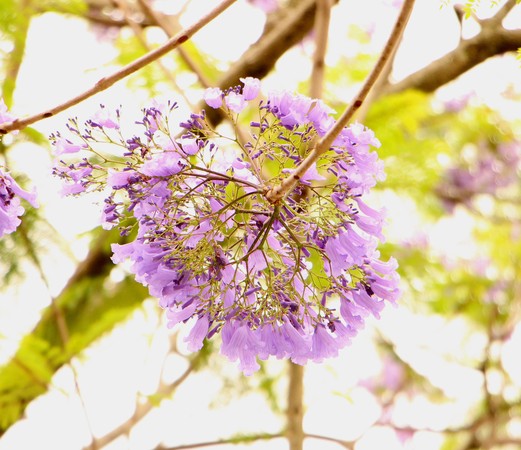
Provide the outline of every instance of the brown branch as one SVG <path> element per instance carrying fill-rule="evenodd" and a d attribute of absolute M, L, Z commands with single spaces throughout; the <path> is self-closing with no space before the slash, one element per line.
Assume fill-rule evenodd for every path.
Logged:
<path fill-rule="evenodd" d="M 261 434 L 249 435 L 242 437 L 229 438 L 190 444 L 181 445 L 172 447 L 163 446 L 161 445 L 156 447 L 155 450 L 185 450 L 229 444 L 249 443 L 260 440 L 269 440 L 279 438 L 285 436 L 281 433 L 263 433 Z"/>
<path fill-rule="evenodd" d="M 331 442 L 338 444 L 342 446 L 346 449 L 349 450 L 353 450 L 354 448 L 354 442 L 356 441 L 348 441 L 335 438 L 327 436 L 315 434 L 310 434 L 306 433 L 304 437 L 309 438 Z"/>
<path fill-rule="evenodd" d="M 472 38 L 461 41 L 457 48 L 395 84 L 387 84 L 381 94 L 393 94 L 409 89 L 414 89 L 426 92 L 431 92 L 448 83 L 487 59 L 494 56 L 518 50 L 521 46 L 521 30 L 507 30 L 501 26 L 501 22 L 504 17 L 516 3 L 511 0 L 492 18 L 486 21 L 482 21 L 482 28 L 480 33 Z"/>
<path fill-rule="evenodd" d="M 303 427 L 302 427 L 304 411 L 303 406 L 303 389 L 304 367 L 289 361 L 289 375 L 288 400 L 286 413 L 287 423 L 286 436 L 288 440 L 290 450 L 302 450 L 303 446 L 304 436 Z"/>
<path fill-rule="evenodd" d="M 266 194 L 266 198 L 272 203 L 276 203 L 292 191 L 301 178 L 306 172 L 318 159 L 322 154 L 328 151 L 333 142 L 355 113 L 362 105 L 372 87 L 378 79 L 386 65 L 400 39 L 402 33 L 407 23 L 414 4 L 414 0 L 405 0 L 397 20 L 388 40 L 382 51 L 378 60 L 353 101 L 346 109 L 328 133 L 323 137 L 302 162 L 281 184 L 273 188 Z"/>
<path fill-rule="evenodd" d="M 98 93 L 107 89 L 117 82 L 123 79 L 156 60 L 186 41 L 207 24 L 233 4 L 237 0 L 224 0 L 218 6 L 200 19 L 194 24 L 178 33 L 163 45 L 141 57 L 114 73 L 101 79 L 91 88 L 59 105 L 24 119 L 17 119 L 13 121 L 2 124 L 0 130 L 0 134 L 5 134 L 14 130 L 20 130 L 33 123 L 43 119 L 51 117 L 69 108 Z"/>
<path fill-rule="evenodd" d="M 261 433 L 263 434 L 249 435 L 243 437 L 235 438 L 222 439 L 197 443 L 174 446 L 157 446 L 154 450 L 185 450 L 230 444 L 249 443 L 260 440 L 269 440 L 284 437 L 284 433 Z M 349 450 L 354 449 L 353 442 L 322 435 L 314 434 L 304 434 L 305 439 L 306 438 L 321 440 L 338 444 Z"/>
<path fill-rule="evenodd" d="M 492 21 L 498 24 L 501 24 L 503 20 L 509 13 L 518 2 L 518 0 L 507 0 L 507 1 L 489 21 Z"/>
<path fill-rule="evenodd" d="M 135 20 L 132 16 L 127 0 L 112 0 L 119 8 L 123 14 L 126 22 L 133 32 L 136 38 L 146 52 L 152 51 L 143 32 L 143 28 L 141 24 L 135 21 Z M 190 101 L 179 86 L 171 71 L 167 69 L 159 58 L 155 63 L 162 73 L 166 80 L 168 80 L 175 90 L 185 101 L 191 108 L 192 106 Z M 182 49 L 178 46 L 178 50 Z"/>
<path fill-rule="evenodd" d="M 107 445 L 122 435 L 128 434 L 134 426 L 152 410 L 156 406 L 151 400 L 147 399 L 147 401 L 143 403 L 138 403 L 133 415 L 126 421 L 119 426 L 100 438 L 94 440 L 93 443 L 97 448 L 101 448 Z M 191 360 L 186 370 L 172 383 L 166 384 L 168 383 L 161 382 L 157 391 L 154 397 L 162 398 L 166 398 L 172 394 L 189 376 L 197 367 L 203 357 L 203 353 L 197 353 Z"/>
<path fill-rule="evenodd" d="M 325 57 L 327 48 L 331 10 L 332 5 L 330 0 L 317 0 L 317 4 L 314 29 L 315 33 L 315 51 L 313 57 L 313 65 L 311 79 L 310 97 L 315 98 L 320 98 L 322 95 L 325 73 Z"/>
<path fill-rule="evenodd" d="M 304 36 L 313 28 L 316 6 L 316 0 L 301 0 L 296 7 L 289 7 L 283 10 L 275 12 L 268 20 L 269 24 L 257 42 L 252 45 L 218 82 L 217 86 L 224 90 L 232 86 L 238 85 L 241 77 L 251 76 L 261 79 L 270 72 L 278 59 L 291 47 L 301 41 Z M 214 125 L 218 124 L 222 119 L 217 110 L 211 109 L 207 111 L 208 120 Z"/>
<path fill-rule="evenodd" d="M 154 10 L 150 5 L 148 0 L 137 0 L 140 6 L 148 17 L 165 32 L 166 35 L 170 38 L 174 36 L 177 27 L 163 14 Z M 205 88 L 210 87 L 211 83 L 204 74 L 197 66 L 188 53 L 181 45 L 177 50 L 182 60 L 187 66 L 197 77 L 200 84 Z"/>
<path fill-rule="evenodd" d="M 127 25 L 126 21 L 119 18 L 119 11 L 114 6 L 111 0 L 103 1 L 89 0 L 85 0 L 86 11 L 78 11 L 68 8 L 65 2 L 56 2 L 51 5 L 53 12 L 57 12 L 63 14 L 69 14 L 87 20 L 92 23 L 107 27 L 112 27 L 121 28 Z M 33 2 L 33 7 L 36 13 L 42 14 L 50 11 L 49 5 L 44 4 L 47 2 L 39 2 L 42 4 L 37 4 Z M 141 26 L 146 27 L 153 25 L 147 16 L 138 21 Z M 135 9 L 131 12 L 135 13 L 139 11 Z"/>
<path fill-rule="evenodd" d="M 286 435 L 289 443 L 290 450 L 302 450 L 305 436 L 303 429 L 304 406 L 303 402 L 304 394 L 304 367 L 289 361 L 288 372 L 288 377 L 289 381 L 287 403 L 286 417 L 287 423 Z M 316 39 L 315 42 L 315 51 L 313 57 L 313 68 L 310 80 L 310 96 L 313 98 L 320 98 L 322 94 L 325 71 L 325 56 L 327 47 L 331 5 L 330 0 L 317 0 L 316 3 L 315 23 L 314 27 Z"/>
<path fill-rule="evenodd" d="M 19 225 L 18 231 L 23 241 L 28 254 L 36 268 L 42 281 L 47 289 L 50 300 L 50 310 L 52 311 L 61 342 L 62 350 L 65 352 L 70 339 L 70 332 L 64 312 L 58 303 L 57 298 L 52 294 L 49 282 L 44 270 L 42 263 L 36 251 L 30 238 L 24 222 Z M 94 441 L 94 436 L 90 419 L 88 415 L 83 395 L 78 380 L 78 373 L 72 362 L 73 361 L 69 361 L 69 366 L 73 375 L 75 391 L 79 398 L 87 427 L 92 438 Z M 97 447 L 93 441 L 91 446 L 91 450 L 96 450 Z"/>

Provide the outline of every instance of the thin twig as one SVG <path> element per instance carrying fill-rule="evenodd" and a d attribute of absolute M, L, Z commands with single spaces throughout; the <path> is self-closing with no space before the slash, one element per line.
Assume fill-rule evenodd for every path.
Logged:
<path fill-rule="evenodd" d="M 224 0 L 219 5 L 192 25 L 178 33 L 164 44 L 136 60 L 112 74 L 99 80 L 93 87 L 59 105 L 24 119 L 17 119 L 13 121 L 2 124 L 0 130 L 0 134 L 5 134 L 14 130 L 20 130 L 33 123 L 43 119 L 51 117 L 69 108 L 98 93 L 107 89 L 117 82 L 123 79 L 161 57 L 181 44 L 186 41 L 207 24 L 217 17 L 237 0 Z"/>
<path fill-rule="evenodd" d="M 176 31 L 176 27 L 171 23 L 165 15 L 153 9 L 150 5 L 148 0 L 137 0 L 140 6 L 148 17 L 160 27 L 169 38 L 173 37 Z M 181 58 L 188 67 L 197 77 L 200 84 L 205 88 L 211 87 L 211 83 L 183 47 L 178 47 L 177 50 Z"/>
<path fill-rule="evenodd" d="M 144 35 L 142 26 L 133 19 L 126 0 L 112 0 L 119 8 L 123 13 L 126 22 L 133 32 L 136 38 L 140 43 L 145 51 L 149 52 L 152 50 Z M 180 88 L 170 70 L 166 68 L 159 58 L 155 62 L 165 77 L 172 85 L 176 91 L 184 100 L 192 110 L 193 106 L 188 98 L 184 93 L 184 91 Z M 178 47 L 179 50 L 182 47 Z"/>
<path fill-rule="evenodd" d="M 126 421 L 119 426 L 100 438 L 93 440 L 99 449 L 110 443 L 120 436 L 129 433 L 133 427 L 155 407 L 155 405 L 151 400 L 147 399 L 146 402 L 137 404 L 133 415 Z M 197 367 L 201 359 L 203 358 L 202 353 L 199 353 L 190 360 L 189 365 L 181 375 L 172 383 L 167 384 L 162 381 L 155 395 L 155 397 L 165 398 L 172 394 L 189 376 Z"/>
<path fill-rule="evenodd" d="M 318 159 L 323 154 L 328 151 L 333 142 L 356 112 L 362 105 L 372 87 L 378 79 L 384 68 L 388 60 L 394 52 L 396 46 L 400 40 L 401 35 L 406 25 L 414 4 L 414 0 L 405 0 L 395 25 L 387 42 L 381 54 L 372 71 L 367 78 L 358 94 L 328 133 L 323 137 L 299 166 L 279 185 L 267 192 L 266 197 L 271 203 L 276 203 L 292 191 L 300 179 L 306 172 Z"/>
<path fill-rule="evenodd" d="M 320 98 L 322 95 L 324 81 L 325 65 L 325 57 L 327 48 L 331 8 L 332 7 L 331 0 L 317 0 L 317 5 L 316 9 L 314 30 L 315 34 L 315 51 L 313 57 L 313 65 L 311 79 L 310 97 L 315 98 Z"/>
<path fill-rule="evenodd" d="M 349 441 L 339 439 L 327 436 L 315 434 L 310 434 L 306 433 L 304 437 L 309 438 L 320 440 L 336 443 L 345 448 L 346 449 L 350 450 L 354 449 L 354 443 Z"/>
<path fill-rule="evenodd" d="M 23 240 L 30 258 L 37 269 L 39 275 L 47 290 L 50 300 L 50 305 L 53 312 L 56 324 L 61 341 L 63 350 L 66 351 L 70 337 L 70 333 L 64 313 L 58 304 L 56 297 L 52 295 L 50 285 L 47 277 L 45 273 L 40 259 L 27 232 L 24 222 L 22 222 L 17 230 Z M 90 419 L 87 410 L 84 398 L 82 394 L 78 380 L 78 373 L 71 360 L 69 366 L 72 372 L 74 381 L 74 387 L 82 408 L 86 424 L 92 440 L 91 450 L 95 450 L 98 448 L 94 441 L 94 435 Z"/>
<path fill-rule="evenodd" d="M 261 440 L 269 440 L 283 437 L 284 435 L 281 433 L 263 433 L 261 434 L 251 435 L 247 435 L 243 437 L 239 437 L 215 440 L 216 441 L 209 441 L 197 443 L 181 445 L 177 446 L 170 447 L 159 445 L 161 446 L 157 446 L 155 450 L 186 450 L 207 447 L 223 445 L 228 444 L 237 444 L 256 441 Z"/>

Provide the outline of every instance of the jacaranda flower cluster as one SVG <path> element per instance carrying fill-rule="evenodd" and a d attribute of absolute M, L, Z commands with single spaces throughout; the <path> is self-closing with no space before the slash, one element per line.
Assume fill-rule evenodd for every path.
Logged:
<path fill-rule="evenodd" d="M 489 195 L 500 197 L 506 192 L 508 197 L 508 190 L 517 184 L 519 176 L 518 169 L 521 162 L 521 145 L 519 141 L 515 140 L 501 143 L 482 142 L 478 143 L 475 154 L 470 156 L 458 164 L 447 169 L 443 175 L 441 181 L 435 190 L 447 211 L 453 212 L 458 204 L 474 209 L 473 200 L 481 195 Z"/>
<path fill-rule="evenodd" d="M 22 189 L 9 173 L 5 172 L 0 169 L 0 238 L 5 234 L 9 234 L 15 231 L 21 223 L 20 216 L 26 211 L 21 204 L 21 198 L 27 201 L 34 207 L 38 207 L 38 204 L 35 191 L 29 192 Z"/>
<path fill-rule="evenodd" d="M 19 218 L 25 211 L 21 203 L 21 199 L 28 201 L 34 207 L 38 207 L 38 204 L 35 192 L 28 192 L 21 188 L 11 175 L 0 167 L 0 238 L 5 234 L 9 234 L 13 232 L 17 229 L 21 222 Z M 11 115 L 8 110 L 2 98 L 0 101 L 0 124 L 14 120 L 15 116 Z"/>
<path fill-rule="evenodd" d="M 380 145 L 372 132 L 358 123 L 344 129 L 332 146 L 299 180 L 299 185 L 281 199 L 271 203 L 267 194 L 304 160 L 315 142 L 333 126 L 332 111 L 320 101 L 288 92 L 274 92 L 259 102 L 260 80 L 246 77 L 241 85 L 223 92 L 216 88 L 206 90 L 204 98 L 209 108 L 220 108 L 234 126 L 215 129 L 209 125 L 204 111 L 180 122 L 176 103 L 158 104 L 144 110 L 140 133 L 126 137 L 120 127 L 120 111 L 111 114 L 104 108 L 81 129 L 76 118 L 69 122 L 67 136 L 57 133 L 51 137 L 62 160 L 56 165 L 55 174 L 63 178 L 65 195 L 103 189 L 107 193 L 101 217 L 105 228 L 117 226 L 132 242 L 113 246 L 115 264 L 129 259 L 137 281 L 147 286 L 166 311 L 170 328 L 184 321 L 192 326 L 186 339 L 191 352 L 201 349 L 204 340 L 220 333 L 222 340 L 221 351 L 247 375 L 259 369 L 258 359 L 287 358 L 299 364 L 331 358 L 355 336 L 369 314 L 378 317 L 386 301 L 395 302 L 399 294 L 395 259 L 382 263 L 376 246 L 382 239 L 382 214 L 368 206 L 362 199 L 383 175 L 382 165 L 371 148 Z M 239 132 L 240 116 L 249 118 L 249 133 Z"/>

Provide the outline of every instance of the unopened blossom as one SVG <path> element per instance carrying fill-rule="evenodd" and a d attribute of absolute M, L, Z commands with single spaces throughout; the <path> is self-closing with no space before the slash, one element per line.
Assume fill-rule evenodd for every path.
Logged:
<path fill-rule="evenodd" d="M 198 351 L 207 339 L 221 335 L 220 353 L 236 363 L 247 376 L 259 369 L 259 361 L 271 358 L 289 359 L 298 364 L 335 357 L 356 335 L 370 315 L 378 319 L 387 303 L 395 304 L 399 296 L 397 264 L 393 257 L 383 262 L 377 247 L 382 240 L 383 214 L 366 203 L 364 197 L 384 175 L 381 162 L 372 149 L 381 145 L 373 133 L 360 123 L 344 128 L 329 150 L 304 173 L 295 189 L 276 203 L 270 202 L 266 195 L 270 188 L 279 184 L 304 160 L 317 138 L 324 135 L 334 123 L 330 109 L 320 101 L 290 92 L 268 93 L 267 100 L 256 100 L 260 91 L 259 80 L 244 78 L 243 83 L 222 93 L 222 111 L 235 122 L 243 109 L 253 108 L 255 120 L 250 123 L 250 139 L 239 144 L 234 135 L 222 135 L 207 123 L 205 113 L 192 114 L 189 119 L 176 118 L 176 103 L 145 109 L 140 135 L 115 137 L 110 130 L 88 122 L 85 128 L 73 120 L 69 125 L 72 143 L 82 138 L 92 155 L 81 161 L 60 161 L 55 171 L 73 191 L 76 184 L 87 191 L 101 189 L 108 193 L 101 214 L 104 228 L 119 226 L 123 235 L 135 228 L 135 239 L 125 244 L 113 244 L 113 261 L 117 264 L 128 261 L 137 281 L 145 285 L 166 311 L 169 328 L 186 324 L 190 329 L 185 340 L 189 350 Z M 206 90 L 205 99 L 209 107 L 217 107 L 221 92 Z M 111 136 L 118 158 L 111 157 L 107 149 L 107 136 Z"/>

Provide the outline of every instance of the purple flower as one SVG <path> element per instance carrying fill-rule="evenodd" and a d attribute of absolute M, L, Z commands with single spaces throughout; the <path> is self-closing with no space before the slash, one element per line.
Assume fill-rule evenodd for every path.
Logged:
<path fill-rule="evenodd" d="M 313 102 L 313 100 L 303 95 L 288 93 L 290 92 L 282 91 L 284 92 L 273 92 L 268 95 L 268 98 L 271 112 L 277 116 L 281 121 L 282 125 L 290 129 L 309 120 L 308 115 Z"/>
<path fill-rule="evenodd" d="M 471 206 L 474 197 L 480 194 L 496 195 L 503 189 L 510 187 L 518 181 L 518 168 L 521 161 L 521 144 L 518 140 L 513 142 L 502 143 L 497 146 L 490 146 L 488 142 L 479 144 L 479 150 L 473 159 L 463 161 L 447 169 L 441 182 L 436 190 L 439 197 L 448 211 L 452 212 L 455 206 L 459 204 Z"/>
<path fill-rule="evenodd" d="M 63 197 L 71 195 L 76 195 L 82 193 L 86 191 L 86 186 L 80 182 L 75 182 L 71 184 L 63 184 L 60 190 L 60 195 Z"/>
<path fill-rule="evenodd" d="M 318 362 L 322 362 L 324 359 L 334 357 L 338 355 L 339 347 L 335 337 L 330 333 L 324 325 L 320 324 L 316 326 L 316 329 L 312 339 L 311 356 L 314 361 Z"/>
<path fill-rule="evenodd" d="M 256 340 L 251 329 L 245 324 L 236 323 L 236 324 L 229 322 L 224 325 L 222 332 L 222 340 L 221 353 L 226 356 L 232 361 L 239 359 L 239 367 L 246 375 L 250 375 L 257 371 L 260 367 L 255 357 L 255 346 Z"/>
<path fill-rule="evenodd" d="M 181 160 L 181 156 L 176 152 L 167 151 L 159 154 L 155 154 L 141 166 L 140 171 L 143 174 L 152 177 L 168 177 L 181 171 L 183 167 Z M 182 149 L 186 151 L 184 145 Z"/>
<path fill-rule="evenodd" d="M 220 108 L 222 105 L 223 91 L 219 88 L 207 88 L 204 93 L 204 99 L 205 101 L 210 107 L 215 108 Z"/>
<path fill-rule="evenodd" d="M 69 140 L 62 137 L 59 137 L 54 144 L 56 149 L 54 153 L 58 156 L 64 154 L 78 153 L 81 150 L 86 148 L 86 144 L 75 144 Z"/>
<path fill-rule="evenodd" d="M 209 326 L 209 320 L 207 315 L 202 315 L 204 316 L 199 317 L 196 322 L 189 334 L 185 339 L 186 342 L 188 342 L 188 349 L 194 352 L 199 350 L 202 348 L 204 339 L 205 339 L 208 332 Z"/>
<path fill-rule="evenodd" d="M 295 189 L 274 205 L 267 197 L 269 188 L 282 182 L 307 156 L 315 139 L 333 126 L 332 110 L 320 101 L 290 92 L 268 93 L 268 103 L 249 104 L 260 93 L 260 81 L 249 77 L 241 80 L 245 86 L 230 88 L 223 97 L 227 108 L 237 114 L 249 106 L 258 117 L 250 141 L 238 146 L 235 135 L 212 129 L 203 112 L 175 122 L 175 108 L 148 108 L 142 121 L 136 123 L 143 128 L 141 134 L 118 139 L 110 129 L 113 124 L 88 121 L 83 129 L 74 120 L 69 123 L 69 130 L 73 135 L 89 143 L 82 153 L 90 156 L 74 164 L 61 163 L 53 172 L 65 180 L 67 193 L 98 189 L 108 190 L 101 215 L 104 228 L 119 226 L 122 233 L 128 233 L 129 225 L 136 230 L 134 241 L 113 247 L 113 261 L 118 264 L 129 259 L 130 270 L 166 311 L 168 327 L 191 324 L 186 341 L 189 351 L 200 351 L 205 340 L 220 332 L 222 339 L 221 352 L 248 376 L 259 369 L 259 360 L 288 358 L 296 363 L 319 362 L 334 356 L 355 337 L 369 316 L 379 317 L 386 303 L 395 303 L 400 293 L 396 261 L 381 262 L 377 247 L 384 237 L 382 233 L 383 213 L 367 205 L 363 196 L 383 177 L 382 165 L 372 148 L 380 145 L 373 132 L 359 123 L 343 129 L 328 153 L 312 164 L 300 179 Z M 208 89 L 204 99 L 210 107 L 221 107 L 223 93 L 218 89 Z M 271 163 L 269 186 L 261 177 L 262 168 Z M 105 155 L 111 145 L 119 156 Z M 169 130 L 184 129 L 181 138 Z"/>
<path fill-rule="evenodd" d="M 188 155 L 194 155 L 199 152 L 199 147 L 196 139 L 183 139 L 181 142 L 181 146 L 184 153 Z"/>
<path fill-rule="evenodd" d="M 119 124 L 113 114 L 109 110 L 105 109 L 105 105 L 100 105 L 100 109 L 95 113 L 91 121 L 92 124 L 98 127 L 102 128 L 117 129 L 119 128 Z"/>
<path fill-rule="evenodd" d="M 8 109 L 3 99 L 1 97 L 0 100 L 0 125 L 4 123 L 15 121 L 16 117 L 8 112 Z M 13 135 L 18 133 L 17 129 L 16 131 L 13 131 Z"/>
<path fill-rule="evenodd" d="M 0 169 L 0 236 L 14 232 L 21 222 L 19 218 L 25 211 L 21 203 L 20 199 L 27 200 L 34 208 L 38 207 L 37 197 L 35 191 L 31 192 L 26 191 L 21 188 L 8 172 L 4 172 Z"/>
<path fill-rule="evenodd" d="M 232 111 L 236 113 L 239 113 L 245 108 L 246 104 L 244 96 L 233 91 L 227 94 L 225 98 L 225 102 L 227 107 Z"/>
<path fill-rule="evenodd" d="M 259 79 L 251 77 L 244 78 L 240 78 L 240 80 L 244 85 L 242 93 L 245 101 L 249 101 L 255 99 L 259 94 L 261 88 L 261 84 Z"/>
<path fill-rule="evenodd" d="M 89 184 L 94 167 L 89 163 L 84 161 L 77 164 L 65 165 L 65 162 L 60 166 L 54 168 L 54 174 L 57 175 L 67 182 L 61 188 L 60 193 L 62 196 L 75 195 L 85 192 Z"/>
<path fill-rule="evenodd" d="M 277 0 L 249 0 L 250 2 L 251 3 L 266 13 L 270 13 L 274 11 L 278 8 L 278 4 Z"/>
<path fill-rule="evenodd" d="M 139 176 L 137 172 L 133 170 L 117 171 L 109 168 L 106 181 L 106 185 L 116 190 L 129 186 L 131 184 L 131 180 Z"/>

